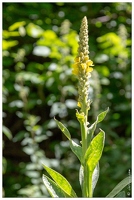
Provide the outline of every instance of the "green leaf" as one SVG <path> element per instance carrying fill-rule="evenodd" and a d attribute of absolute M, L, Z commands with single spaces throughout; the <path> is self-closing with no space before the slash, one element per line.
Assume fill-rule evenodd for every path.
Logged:
<path fill-rule="evenodd" d="M 100 131 L 98 135 L 94 137 L 89 146 L 87 150 L 86 151 L 84 158 L 84 173 L 83 186 L 84 190 L 83 191 L 85 196 L 88 197 L 92 197 L 94 188 L 95 188 L 96 184 L 98 180 L 99 174 L 98 174 L 99 172 L 97 166 L 98 163 L 101 157 L 104 145 L 105 135 L 104 130 L 103 132 L 100 128 Z"/>
<path fill-rule="evenodd" d="M 3 50 L 7 50 L 12 47 L 16 46 L 18 43 L 18 41 L 16 40 L 9 41 L 8 39 L 8 41 L 4 40 L 2 42 L 2 48 Z"/>
<path fill-rule="evenodd" d="M 73 189 L 72 188 L 72 187 L 69 182 L 64 178 L 66 177 L 64 177 L 60 174 L 54 170 L 44 165 L 43 165 L 45 169 L 52 178 L 61 189 L 71 197 L 77 197 L 77 196 Z"/>
<path fill-rule="evenodd" d="M 93 172 L 97 164 L 101 157 L 104 145 L 105 135 L 104 131 L 103 131 L 100 129 L 101 130 L 97 136 L 95 136 L 91 142 L 91 143 L 86 152 L 84 160 L 85 160 L 85 164 L 87 164 L 90 172 Z"/>
<path fill-rule="evenodd" d="M 87 182 L 83 182 L 85 181 L 84 178 L 84 169 L 82 165 L 81 165 L 79 173 L 79 181 L 82 189 L 84 183 L 85 185 L 86 183 L 85 188 L 86 186 L 89 190 L 89 188 L 91 189 L 92 188 L 92 195 L 93 193 L 93 192 L 96 186 L 99 176 L 99 163 L 98 163 L 95 168 L 94 171 L 88 173 L 89 168 L 87 168 L 87 172 L 85 178 L 86 180 L 87 178 Z M 90 188 L 90 184 L 92 181 L 92 186 L 91 188 Z M 87 196 L 89 195 L 88 193 Z"/>
<path fill-rule="evenodd" d="M 2 127 L 3 132 L 7 137 L 10 141 L 12 138 L 12 134 L 10 130 L 5 126 L 3 124 L 3 129 Z"/>
<path fill-rule="evenodd" d="M 79 175 L 79 181 L 82 189 L 82 187 L 84 176 L 84 169 L 82 165 L 80 166 Z"/>
<path fill-rule="evenodd" d="M 118 184 L 116 186 L 106 197 L 107 198 L 112 198 L 117 195 L 120 191 L 132 182 L 131 176 L 129 176 L 124 179 Z"/>
<path fill-rule="evenodd" d="M 8 39 L 7 38 L 20 36 L 19 32 L 17 31 L 10 32 L 6 30 L 3 30 L 2 34 L 4 39 Z"/>
<path fill-rule="evenodd" d="M 116 196 L 116 198 L 119 197 L 117 198 L 121 197 L 125 198 L 126 196 L 125 191 L 123 191 L 119 192 Z"/>
<path fill-rule="evenodd" d="M 104 119 L 106 115 L 109 110 L 109 108 L 107 108 L 107 110 L 100 113 L 97 118 L 97 123 L 101 123 L 99 122 L 103 121 L 103 119 Z"/>
<path fill-rule="evenodd" d="M 98 163 L 94 170 L 92 178 L 92 186 L 93 192 L 95 188 L 98 181 L 99 175 L 99 163 Z"/>
<path fill-rule="evenodd" d="M 94 190 L 96 186 L 99 176 L 99 162 L 93 172 L 92 179 L 92 189 Z M 80 166 L 79 175 L 79 180 L 81 187 L 82 187 L 84 176 L 84 170 L 82 165 Z"/>
<path fill-rule="evenodd" d="M 22 22 L 16 22 L 9 27 L 9 31 L 13 31 L 18 28 L 25 25 L 27 23 L 24 21 L 20 21 Z"/>
<path fill-rule="evenodd" d="M 64 194 L 64 190 L 63 192 L 62 189 L 52 180 L 48 177 L 43 174 L 43 177 L 42 177 L 44 185 L 45 185 L 49 193 L 52 197 L 67 197 L 65 193 Z"/>
<path fill-rule="evenodd" d="M 70 140 L 70 147 L 71 149 L 78 158 L 80 161 L 81 163 L 82 161 L 82 147 L 76 143 L 72 140 Z"/>
<path fill-rule="evenodd" d="M 33 23 L 29 23 L 26 28 L 27 33 L 30 37 L 37 38 L 41 37 L 44 31 L 40 26 L 36 25 Z"/>
<path fill-rule="evenodd" d="M 70 133 L 66 127 L 60 122 L 54 118 L 57 124 L 60 129 L 70 141 L 71 137 Z"/>
<path fill-rule="evenodd" d="M 106 115 L 109 110 L 109 108 L 107 108 L 107 110 L 100 113 L 97 117 L 96 121 L 89 127 L 88 131 L 87 140 L 87 144 L 89 145 L 92 138 L 97 125 L 99 123 L 102 121 L 104 120 L 102 119 L 104 119 Z"/>
<path fill-rule="evenodd" d="M 62 123 L 55 119 L 55 120 L 57 124 L 60 129 L 64 134 L 70 141 L 70 147 L 71 149 L 78 158 L 80 161 L 81 163 L 82 157 L 82 147 L 76 143 L 72 140 L 71 141 L 71 136 L 69 131 L 68 130 Z"/>

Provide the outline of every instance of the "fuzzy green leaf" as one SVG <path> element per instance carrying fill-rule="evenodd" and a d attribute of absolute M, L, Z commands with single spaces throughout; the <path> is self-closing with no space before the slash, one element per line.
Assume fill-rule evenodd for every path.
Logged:
<path fill-rule="evenodd" d="M 55 119 L 56 122 L 61 131 L 65 134 L 65 135 L 70 141 L 71 137 L 70 132 L 68 130 L 62 123 Z"/>
<path fill-rule="evenodd" d="M 97 117 L 97 123 L 101 123 L 99 122 L 103 121 L 103 119 L 104 119 L 106 115 L 109 110 L 109 106 L 106 111 L 101 112 Z"/>
<path fill-rule="evenodd" d="M 105 135 L 104 131 L 103 131 L 100 129 L 101 130 L 97 136 L 95 136 L 91 142 L 91 143 L 86 152 L 84 160 L 85 160 L 85 164 L 87 164 L 90 172 L 93 172 L 97 164 L 101 157 L 104 145 Z"/>
<path fill-rule="evenodd" d="M 98 163 L 94 170 L 92 178 L 92 186 L 93 192 L 95 188 L 98 181 L 99 175 L 99 163 Z"/>
<path fill-rule="evenodd" d="M 80 166 L 79 175 L 79 181 L 82 189 L 82 186 L 84 178 L 84 169 L 82 165 Z"/>
<path fill-rule="evenodd" d="M 81 146 L 76 143 L 72 140 L 71 141 L 71 136 L 69 131 L 68 130 L 62 123 L 55 119 L 55 120 L 57 124 L 60 129 L 64 134 L 70 141 L 70 147 L 71 149 L 78 158 L 80 161 L 81 163 L 82 157 L 82 150 Z"/>
<path fill-rule="evenodd" d="M 99 163 L 98 163 L 94 170 L 91 174 L 92 174 L 92 190 L 94 191 L 95 188 L 99 177 Z M 79 172 L 79 181 L 81 186 L 81 188 L 84 180 L 84 169 L 82 165 L 81 166 Z"/>
<path fill-rule="evenodd" d="M 48 177 L 43 174 L 43 177 L 42 177 L 44 185 L 45 185 L 49 193 L 52 197 L 66 197 L 66 196 L 64 192 L 65 191 L 62 191 L 60 187 L 52 180 Z"/>
<path fill-rule="evenodd" d="M 89 145 L 93 136 L 95 130 L 98 123 L 100 123 L 100 122 L 104 120 L 102 119 L 104 119 L 106 115 L 109 110 L 109 108 L 107 108 L 107 110 L 100 113 L 97 117 L 96 121 L 89 127 L 88 131 L 87 140 L 87 144 Z"/>
<path fill-rule="evenodd" d="M 66 177 L 64 177 L 60 174 L 54 170 L 44 165 L 43 166 L 48 173 L 59 187 L 66 193 L 71 197 L 77 197 L 77 196 L 73 189 L 72 188 L 72 187 L 69 182 L 64 178 Z"/>
<path fill-rule="evenodd" d="M 132 182 L 131 176 L 129 176 L 127 177 L 121 181 L 121 182 L 117 184 L 115 188 L 105 197 L 107 198 L 112 198 L 116 196 L 120 191 Z"/>
<path fill-rule="evenodd" d="M 71 149 L 78 158 L 80 161 L 81 163 L 82 161 L 82 147 L 76 143 L 72 140 L 70 140 L 70 147 Z"/>

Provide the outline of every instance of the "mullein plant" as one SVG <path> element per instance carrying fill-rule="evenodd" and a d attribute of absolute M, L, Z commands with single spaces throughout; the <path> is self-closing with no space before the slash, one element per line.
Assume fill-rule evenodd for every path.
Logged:
<path fill-rule="evenodd" d="M 99 161 L 102 155 L 104 145 L 105 137 L 105 133 L 101 128 L 99 133 L 95 137 L 94 134 L 97 124 L 101 122 L 105 117 L 109 109 L 109 108 L 105 111 L 100 113 L 97 117 L 96 121 L 91 125 L 89 124 L 88 119 L 88 113 L 90 109 L 91 100 L 89 98 L 89 79 L 93 70 L 93 61 L 89 58 L 88 33 L 88 26 L 87 19 L 85 16 L 82 21 L 79 36 L 79 43 L 78 54 L 73 65 L 72 73 L 77 76 L 78 80 L 78 104 L 79 110 L 76 110 L 76 117 L 80 124 L 81 132 L 81 140 L 79 144 L 75 143 L 72 139 L 69 131 L 62 123 L 55 119 L 56 122 L 59 128 L 68 139 L 70 142 L 70 147 L 73 152 L 78 158 L 80 162 L 81 166 L 79 172 L 79 180 L 81 187 L 82 193 L 82 197 L 88 197 L 92 198 L 95 187 L 99 177 Z M 76 198 L 77 196 L 76 192 L 73 189 L 69 182 L 60 174 L 54 170 L 50 168 L 45 165 L 43 165 L 45 169 L 51 178 L 43 174 L 43 181 L 48 191 L 52 197 L 67 197 L 67 198 L 71 197 Z M 130 184 L 131 180 L 130 176 L 119 183 L 106 197 L 113 197 L 117 195 L 126 185 Z"/>

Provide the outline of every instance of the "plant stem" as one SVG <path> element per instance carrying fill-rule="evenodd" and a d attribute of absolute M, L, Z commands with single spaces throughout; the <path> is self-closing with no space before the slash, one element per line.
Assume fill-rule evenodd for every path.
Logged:
<path fill-rule="evenodd" d="M 81 111 L 84 113 L 84 122 L 81 124 L 82 128 L 81 126 L 82 139 L 82 143 L 83 157 L 84 158 L 87 148 L 87 121 L 88 115 L 87 100 L 87 96 L 85 96 L 84 99 Z"/>
<path fill-rule="evenodd" d="M 73 74 L 74 74 L 78 77 L 79 81 L 78 86 L 78 93 L 79 95 L 78 102 L 77 106 L 81 108 L 80 113 L 77 110 L 77 117 L 80 123 L 81 130 L 82 146 L 82 163 L 81 163 L 83 167 L 83 176 L 82 191 L 83 197 L 92 197 L 92 178 L 88 168 L 87 163 L 85 163 L 85 155 L 88 148 L 87 133 L 88 129 L 87 124 L 88 115 L 88 111 L 90 108 L 90 100 L 88 96 L 89 92 L 89 79 L 93 70 L 92 65 L 93 67 L 93 63 L 90 59 L 89 56 L 89 52 L 88 47 L 89 49 L 88 42 L 88 24 L 87 19 L 88 18 L 84 17 L 81 24 L 79 36 L 79 42 L 78 55 L 75 59 L 75 62 L 73 66 Z"/>
<path fill-rule="evenodd" d="M 88 197 L 92 198 L 92 176 L 87 165 L 87 163 L 85 163 L 84 159 L 86 151 L 88 147 L 87 146 L 87 125 L 88 113 L 88 109 L 86 103 L 85 104 L 86 100 L 86 97 L 85 99 L 85 103 L 84 101 L 83 104 L 82 110 L 84 113 L 84 122 L 81 123 L 80 125 L 81 125 L 82 141 L 82 148 L 83 156 L 83 160 L 84 166 L 83 164 L 84 170 L 84 176 L 83 185 L 82 189 L 83 197 Z"/>
<path fill-rule="evenodd" d="M 87 184 L 88 190 L 88 197 L 92 198 L 92 176 L 90 172 L 89 173 L 88 169 L 87 167 L 88 174 L 87 172 L 88 176 L 87 174 L 88 178 L 88 186 Z"/>
<path fill-rule="evenodd" d="M 85 121 L 84 123 L 81 123 L 81 127 L 82 139 L 82 146 L 83 158 L 83 160 L 87 149 L 87 129 L 85 125 Z"/>

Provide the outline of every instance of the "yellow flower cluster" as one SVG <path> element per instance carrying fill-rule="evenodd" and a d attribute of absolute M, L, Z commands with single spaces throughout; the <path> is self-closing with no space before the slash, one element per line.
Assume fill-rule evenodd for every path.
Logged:
<path fill-rule="evenodd" d="M 81 109 L 81 113 L 83 113 L 86 115 L 87 112 L 90 108 L 90 102 L 91 104 L 89 97 L 89 78 L 91 77 L 91 73 L 93 70 L 92 65 L 93 67 L 93 63 L 92 60 L 89 59 L 89 52 L 88 47 L 89 49 L 88 42 L 88 26 L 87 19 L 88 18 L 84 17 L 81 24 L 79 36 L 79 41 L 78 54 L 74 61 L 75 61 L 73 65 L 72 73 L 78 77 L 78 96 L 79 94 L 78 100 L 78 104 L 77 104 Z"/>
<path fill-rule="evenodd" d="M 81 61 L 80 57 L 76 57 L 75 59 L 75 63 L 73 64 L 73 68 L 72 73 L 75 75 L 79 76 L 79 73 L 83 72 L 84 73 L 89 73 L 93 71 L 93 68 L 89 66 L 94 66 L 92 61 L 88 59 L 90 58 L 87 56 L 85 56 L 84 59 L 85 62 L 81 62 Z"/>

